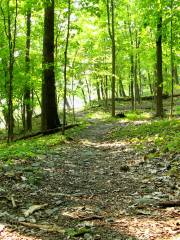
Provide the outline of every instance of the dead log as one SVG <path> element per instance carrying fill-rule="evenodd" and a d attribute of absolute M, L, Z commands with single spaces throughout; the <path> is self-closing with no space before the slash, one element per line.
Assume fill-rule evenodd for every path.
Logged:
<path fill-rule="evenodd" d="M 49 129 L 45 131 L 40 131 L 27 135 L 20 137 L 14 140 L 15 142 L 17 141 L 24 140 L 38 136 L 42 135 L 43 136 L 53 134 L 59 132 L 63 131 L 62 130 L 62 127 L 60 127 L 53 129 Z M 65 130 L 71 129 L 71 128 L 79 126 L 79 124 L 71 124 L 73 125 L 69 125 L 65 126 Z"/>
<path fill-rule="evenodd" d="M 120 98 L 115 98 L 116 101 L 131 101 L 131 97 L 118 97 Z M 152 96 L 142 96 L 141 99 L 143 101 L 149 100 L 153 100 L 154 98 L 154 96 L 150 95 Z M 171 97 L 171 96 L 167 94 L 163 94 L 163 99 L 167 99 Z M 180 95 L 180 94 L 174 94 L 173 97 L 179 97 Z"/>
<path fill-rule="evenodd" d="M 158 203 L 159 207 L 163 208 L 174 207 L 180 207 L 180 200 L 171 200 L 173 201 L 168 201 L 160 202 Z"/>

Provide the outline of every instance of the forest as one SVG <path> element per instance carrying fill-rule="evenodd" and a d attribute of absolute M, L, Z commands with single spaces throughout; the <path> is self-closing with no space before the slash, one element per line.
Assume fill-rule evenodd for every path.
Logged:
<path fill-rule="evenodd" d="M 98 240 L 180 240 L 180 67 L 179 63 L 180 21 L 180 6 L 178 0 L 51 0 L 0 0 L 0 182 L 0 239 L 25 240 L 77 239 Z"/>

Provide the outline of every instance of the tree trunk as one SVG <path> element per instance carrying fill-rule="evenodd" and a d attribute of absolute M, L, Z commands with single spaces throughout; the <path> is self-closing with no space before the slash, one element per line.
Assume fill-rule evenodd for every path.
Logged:
<path fill-rule="evenodd" d="M 97 80 L 96 85 L 96 89 L 98 100 L 99 102 L 101 100 L 100 89 L 99 82 Z"/>
<path fill-rule="evenodd" d="M 101 89 L 101 93 L 102 99 L 105 99 L 104 92 L 104 87 L 103 80 L 101 80 L 100 83 Z"/>
<path fill-rule="evenodd" d="M 32 129 L 32 94 L 31 96 L 32 90 L 30 84 L 30 78 L 29 74 L 30 68 L 30 44 L 31 26 L 31 10 L 28 10 L 27 15 L 27 20 L 26 25 L 27 23 L 26 43 L 26 54 L 25 59 L 26 69 L 26 73 L 27 81 L 25 85 L 24 100 L 24 108 L 23 106 L 24 112 L 24 130 L 27 131 L 31 131 Z"/>
<path fill-rule="evenodd" d="M 106 74 L 105 79 L 105 106 L 107 109 L 108 105 L 108 77 Z"/>
<path fill-rule="evenodd" d="M 91 104 L 91 92 L 89 84 L 86 78 L 85 77 L 86 84 L 88 95 L 90 106 Z"/>
<path fill-rule="evenodd" d="M 171 102 L 170 115 L 172 118 L 173 114 L 174 100 L 173 94 L 174 96 L 174 60 L 173 45 L 173 1 L 171 0 L 171 29 L 170 33 L 171 31 L 170 38 L 170 43 L 171 59 Z"/>
<path fill-rule="evenodd" d="M 112 117 L 116 116 L 115 115 L 115 85 L 116 67 L 116 51 L 115 34 L 115 24 L 114 9 L 115 11 L 114 4 L 114 0 L 110 0 L 110 4 L 109 5 L 109 0 L 107 0 L 106 5 L 107 9 L 108 25 L 108 29 L 109 35 L 111 39 L 111 49 L 112 67 L 112 76 L 111 89 L 112 107 Z M 111 19 L 110 17 L 111 14 Z"/>
<path fill-rule="evenodd" d="M 163 97 L 162 99 L 163 91 L 163 81 L 162 64 L 162 16 L 160 15 L 158 20 L 157 27 L 157 36 L 156 45 L 157 63 L 157 67 L 156 65 L 157 70 L 157 74 L 156 89 L 156 116 L 161 117 L 163 117 Z"/>
<path fill-rule="evenodd" d="M 134 64 L 133 57 L 132 53 L 130 57 L 131 63 L 131 78 L 130 87 L 131 99 L 131 103 L 132 111 L 136 110 L 135 109 L 135 104 L 134 89 Z"/>
<path fill-rule="evenodd" d="M 12 141 L 13 139 L 14 118 L 13 115 L 13 82 L 14 74 L 13 76 L 14 68 L 14 64 L 15 60 L 14 55 L 16 44 L 17 24 L 18 7 L 18 3 L 17 0 L 15 2 L 15 15 L 14 19 L 13 30 L 12 29 L 12 20 L 10 3 L 11 2 L 7 1 L 7 18 L 2 8 L 1 9 L 4 23 L 5 33 L 8 40 L 9 54 L 9 62 L 8 71 L 9 77 L 7 83 L 7 87 L 8 105 L 8 112 L 7 116 L 8 130 L 8 140 L 7 138 L 8 143 Z"/>
<path fill-rule="evenodd" d="M 43 71 L 42 92 L 42 114 L 41 123 L 42 131 L 47 131 L 47 130 L 56 128 L 60 126 L 60 123 L 57 110 L 56 92 L 55 85 L 54 61 L 54 0 L 53 0 L 45 7 L 44 20 L 44 28 L 43 49 Z"/>
<path fill-rule="evenodd" d="M 70 24 L 71 8 L 71 0 L 68 0 L 68 22 L 67 31 L 65 47 L 64 56 L 64 96 L 63 113 L 63 120 L 62 133 L 63 135 L 65 131 L 66 119 L 66 111 L 67 101 L 68 103 L 67 98 L 67 72 L 68 56 L 68 50 L 69 42 L 70 28 Z"/>
<path fill-rule="evenodd" d="M 177 68 L 177 65 L 174 65 L 174 73 L 175 83 L 178 84 L 180 83 L 179 80 Z"/>
<path fill-rule="evenodd" d="M 116 116 L 115 115 L 115 84 L 116 68 L 116 50 L 115 39 L 115 35 L 114 18 L 114 0 L 111 0 L 111 4 L 112 18 L 112 117 Z"/>

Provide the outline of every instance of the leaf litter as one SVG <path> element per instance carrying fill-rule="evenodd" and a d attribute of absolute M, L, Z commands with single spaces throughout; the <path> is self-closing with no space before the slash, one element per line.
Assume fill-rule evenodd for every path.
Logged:
<path fill-rule="evenodd" d="M 169 163 L 168 158 L 166 157 L 148 159 L 143 151 L 138 152 L 133 146 L 133 141 L 122 140 L 120 141 L 110 139 L 111 132 L 117 126 L 125 124 L 120 122 L 112 123 L 103 123 L 96 121 L 93 125 L 82 131 L 79 136 L 72 141 L 52 149 L 45 155 L 40 155 L 28 162 L 20 161 L 14 166 L 8 167 L 1 172 L 0 177 L 1 182 L 0 195 L 0 239 L 7 239 L 10 235 L 13 240 L 38 239 L 48 240 L 55 239 L 89 239 L 116 240 L 120 239 L 143 240 L 168 240 L 179 239 L 180 229 L 180 207 L 175 205 L 165 207 L 164 209 L 159 206 L 163 203 L 169 203 L 180 199 L 180 192 L 179 183 L 177 179 L 177 173 L 167 174 Z M 147 154 L 153 154 L 156 150 L 152 147 Z M 174 158 L 178 158 L 177 154 Z"/>

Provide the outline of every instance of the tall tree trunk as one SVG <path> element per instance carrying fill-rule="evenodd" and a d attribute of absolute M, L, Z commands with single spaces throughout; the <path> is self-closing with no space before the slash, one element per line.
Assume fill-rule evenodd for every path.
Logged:
<path fill-rule="evenodd" d="M 157 74 L 156 89 L 157 93 L 156 94 L 156 116 L 161 117 L 163 117 L 163 97 L 162 99 L 163 91 L 163 81 L 162 64 L 162 18 L 161 13 L 158 18 L 157 29 L 157 36 L 156 45 L 157 63 L 157 67 L 156 65 L 157 70 Z"/>
<path fill-rule="evenodd" d="M 174 76 L 175 82 L 176 84 L 180 84 L 179 78 L 178 75 L 177 65 L 174 64 Z"/>
<path fill-rule="evenodd" d="M 91 90 L 88 82 L 86 78 L 85 79 L 86 85 L 88 94 L 89 102 L 91 106 Z"/>
<path fill-rule="evenodd" d="M 115 33 L 115 20 L 114 11 L 115 9 L 114 4 L 114 0 L 110 0 L 110 2 L 109 4 L 109 0 L 107 0 L 106 5 L 107 9 L 108 25 L 108 29 L 109 35 L 111 39 L 111 48 L 112 66 L 112 78 L 111 87 L 112 105 L 112 117 L 116 116 L 115 115 L 115 87 L 116 65 L 116 50 Z M 111 18 L 110 16 L 111 14 Z"/>
<path fill-rule="evenodd" d="M 171 104 L 170 115 L 172 118 L 173 114 L 174 98 L 173 99 L 174 91 L 174 61 L 173 46 L 173 0 L 171 0 L 171 27 L 170 42 L 171 59 Z"/>
<path fill-rule="evenodd" d="M 130 78 L 131 78 L 130 85 L 131 101 L 132 112 L 133 111 L 135 110 L 135 104 L 134 89 L 134 62 L 132 53 L 130 57 L 131 65 L 131 71 L 130 69 L 131 73 Z"/>
<path fill-rule="evenodd" d="M 96 89 L 98 100 L 99 102 L 101 100 L 100 89 L 99 82 L 97 80 L 96 85 Z"/>
<path fill-rule="evenodd" d="M 8 72 L 9 75 L 7 83 L 7 87 L 8 105 L 8 112 L 7 116 L 8 130 L 8 143 L 12 141 L 13 139 L 14 118 L 13 115 L 13 84 L 14 74 L 13 76 L 15 59 L 14 55 L 16 44 L 17 24 L 18 7 L 18 3 L 17 0 L 15 2 L 15 10 L 13 28 L 12 25 L 12 19 L 11 12 L 10 1 L 9 0 L 5 3 L 7 3 L 7 17 L 5 14 L 2 7 L 1 8 L 2 15 L 4 24 L 5 33 L 8 40 L 9 59 Z"/>
<path fill-rule="evenodd" d="M 106 74 L 105 79 L 105 106 L 107 109 L 108 105 L 108 77 Z"/>
<path fill-rule="evenodd" d="M 114 0 L 111 0 L 111 4 L 112 18 L 111 16 L 112 20 L 112 115 L 114 118 L 115 114 L 115 84 L 116 68 L 116 53 L 115 36 L 115 32 L 114 19 L 115 21 L 114 14 Z"/>
<path fill-rule="evenodd" d="M 120 74 L 119 75 L 119 95 L 123 97 L 126 97 L 126 95 L 122 81 Z"/>
<path fill-rule="evenodd" d="M 65 131 L 66 119 L 66 107 L 67 103 L 66 105 L 67 99 L 67 72 L 68 56 L 68 48 L 69 44 L 70 28 L 70 24 L 71 8 L 71 0 L 68 0 L 68 21 L 67 30 L 66 41 L 64 55 L 64 63 L 65 61 L 64 66 L 64 96 L 63 113 L 63 124 L 62 133 L 63 135 Z"/>
<path fill-rule="evenodd" d="M 101 93 L 102 99 L 105 99 L 104 92 L 104 88 L 103 79 L 101 79 L 100 83 L 101 89 Z"/>
<path fill-rule="evenodd" d="M 25 85 L 24 100 L 24 130 L 27 131 L 31 131 L 32 129 L 32 90 L 30 84 L 30 78 L 29 74 L 30 68 L 30 44 L 31 26 L 31 9 L 29 9 L 27 13 L 27 18 L 26 23 L 27 27 L 26 40 L 26 54 L 25 58 L 26 70 L 26 74 L 27 80 Z"/>
<path fill-rule="evenodd" d="M 60 123 L 57 110 L 56 92 L 55 85 L 54 61 L 54 0 L 51 0 L 47 6 L 45 7 L 44 20 L 44 29 L 43 50 L 43 71 L 42 92 L 42 116 L 41 123 L 42 131 L 44 131 L 56 128 L 60 126 Z"/>
<path fill-rule="evenodd" d="M 134 70 L 134 84 L 135 90 L 134 88 L 135 100 L 135 105 L 137 101 L 139 104 L 140 102 L 140 93 L 138 81 L 138 51 L 140 43 L 140 40 L 138 38 L 137 30 L 136 29 L 135 39 L 136 37 L 135 41 L 136 47 L 135 59 Z"/>

